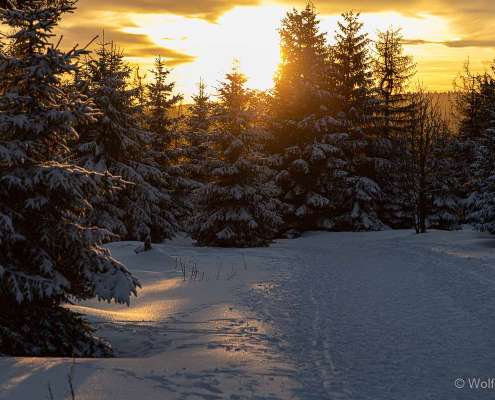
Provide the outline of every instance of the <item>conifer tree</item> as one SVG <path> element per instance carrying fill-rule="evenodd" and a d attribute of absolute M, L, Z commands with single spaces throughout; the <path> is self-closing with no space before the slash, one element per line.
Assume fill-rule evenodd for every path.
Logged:
<path fill-rule="evenodd" d="M 378 96 L 378 105 L 374 107 L 375 114 L 374 121 L 384 138 L 389 139 L 395 138 L 404 128 L 408 128 L 408 122 L 407 113 L 409 104 L 407 93 L 411 78 L 415 75 L 415 64 L 411 56 L 404 54 L 403 45 L 403 37 L 400 29 L 395 29 L 391 28 L 385 31 L 379 31 L 377 40 L 374 43 L 374 52 L 371 63 L 374 80 L 377 88 Z"/>
<path fill-rule="evenodd" d="M 474 151 L 475 155 L 475 159 L 471 166 L 471 187 L 473 191 L 468 199 L 469 213 L 469 218 L 478 230 L 495 234 L 495 105 L 493 103 L 491 113 L 492 118 L 487 128 L 483 130 L 482 135 L 475 143 Z"/>
<path fill-rule="evenodd" d="M 178 226 L 176 218 L 176 206 L 169 191 L 170 184 L 168 175 L 162 170 L 154 148 L 154 133 L 139 127 L 139 120 L 135 116 L 141 109 L 141 105 L 135 101 L 140 92 L 128 85 L 132 70 L 123 59 L 123 54 L 111 43 L 103 42 L 96 52 L 96 57 L 87 61 L 82 78 L 88 93 L 94 100 L 101 113 L 101 118 L 84 130 L 78 150 L 78 163 L 84 167 L 103 173 L 108 172 L 113 175 L 121 177 L 132 184 L 110 202 L 96 204 L 92 222 L 104 227 L 119 235 L 123 239 L 159 242 L 173 236 Z"/>
<path fill-rule="evenodd" d="M 343 109 L 349 119 L 360 121 L 368 116 L 370 105 L 370 90 L 372 86 L 372 75 L 370 67 L 371 58 L 370 60 L 369 47 L 370 41 L 367 34 L 362 32 L 363 24 L 359 19 L 360 14 L 350 11 L 342 14 L 342 20 L 338 22 L 338 29 L 335 33 L 335 42 L 332 48 L 332 59 L 337 91 L 343 104 Z"/>
<path fill-rule="evenodd" d="M 291 235 L 299 231 L 311 229 L 331 228 L 336 205 L 335 189 L 343 178 L 346 164 L 340 146 L 345 136 L 342 132 L 342 125 L 332 115 L 337 113 L 336 98 L 333 92 L 333 84 L 329 61 L 329 51 L 324 34 L 320 32 L 317 14 L 313 6 L 309 3 L 301 12 L 295 9 L 287 13 L 279 30 L 280 35 L 281 61 L 276 78 L 272 108 L 272 140 L 268 150 L 274 154 L 273 165 L 278 171 L 276 179 L 281 189 L 281 199 L 285 206 L 285 228 Z"/>
<path fill-rule="evenodd" d="M 462 185 L 463 189 L 461 195 L 466 198 L 479 191 L 480 178 L 479 178 L 480 154 L 485 152 L 487 135 L 492 126 L 493 112 L 495 105 L 495 62 L 490 69 L 481 74 L 472 73 L 469 63 L 465 63 L 464 72 L 456 79 L 456 109 L 459 122 L 458 149 L 455 159 L 456 163 L 456 170 L 461 172 Z"/>
<path fill-rule="evenodd" d="M 165 63 L 161 57 L 156 57 L 154 67 L 151 71 L 152 79 L 146 86 L 145 97 L 145 126 L 151 135 L 151 155 L 159 166 L 165 179 L 165 185 L 160 189 L 170 194 L 172 203 L 176 205 L 172 211 L 175 219 L 179 222 L 190 215 L 192 204 L 189 197 L 189 193 L 195 186 L 195 182 L 186 177 L 185 167 L 183 161 L 186 152 L 184 138 L 180 137 L 178 127 L 182 117 L 174 117 L 173 113 L 179 108 L 184 95 L 175 92 L 175 82 L 169 80 L 171 69 L 166 68 Z"/>
<path fill-rule="evenodd" d="M 146 101 L 146 85 L 145 83 L 146 75 L 142 73 L 140 67 L 138 66 L 133 69 L 133 74 L 132 81 L 130 87 L 134 89 L 133 102 L 133 106 L 134 111 L 133 116 L 137 122 L 137 126 L 144 128 L 146 127 L 145 111 Z"/>
<path fill-rule="evenodd" d="M 189 110 L 189 115 L 187 119 L 186 145 L 185 154 L 187 159 L 186 166 L 189 176 L 194 180 L 199 183 L 205 182 L 207 178 L 207 172 L 205 168 L 207 163 L 208 154 L 211 150 L 209 144 L 209 137 L 212 120 L 213 105 L 206 91 L 206 84 L 201 79 L 198 85 L 198 93 L 192 96 L 193 102 Z"/>
<path fill-rule="evenodd" d="M 472 72 L 468 61 L 464 67 L 464 71 L 457 79 L 455 83 L 457 91 L 456 101 L 457 115 L 460 120 L 459 133 L 461 137 L 464 141 L 475 141 L 486 133 L 486 129 L 491 127 L 492 119 L 492 108 L 495 103 L 495 62 L 491 65 L 489 70 L 481 74 L 476 74 Z"/>
<path fill-rule="evenodd" d="M 309 2 L 304 9 L 300 11 L 294 9 L 288 12 L 283 20 L 279 30 L 281 63 L 278 68 L 275 79 L 274 96 L 272 111 L 278 121 L 299 121 L 312 114 L 319 111 L 320 107 L 329 105 L 330 98 L 329 93 L 331 86 L 331 77 L 329 67 L 329 51 L 324 33 L 320 32 L 318 15 L 313 5 Z M 288 136 L 289 145 L 293 144 L 293 138 Z"/>
<path fill-rule="evenodd" d="M 443 120 L 443 127 L 439 136 L 436 141 L 433 153 L 434 177 L 433 183 L 431 211 L 427 221 L 430 228 L 445 230 L 456 230 L 461 229 L 461 221 L 465 201 L 464 198 L 462 183 L 463 173 L 457 168 L 457 156 L 459 145 L 457 138 L 455 138 L 447 127 L 447 123 Z"/>
<path fill-rule="evenodd" d="M 19 356 L 91 356 L 108 354 L 110 350 L 107 345 L 93 337 L 91 328 L 83 318 L 60 305 L 64 303 L 96 297 L 101 300 L 128 303 L 132 293 L 136 294 L 138 283 L 124 267 L 110 256 L 109 252 L 100 246 L 101 242 L 113 237 L 109 231 L 84 225 L 83 221 L 91 209 L 87 198 L 99 198 L 121 186 L 123 182 L 110 176 L 86 170 L 67 163 L 69 156 L 69 144 L 78 137 L 75 126 L 94 122 L 97 114 L 90 100 L 76 91 L 67 91 L 62 82 L 65 77 L 77 73 L 79 59 L 86 51 L 75 48 L 66 52 L 51 44 L 52 32 L 64 14 L 75 11 L 75 2 L 70 0 L 21 0 L 9 2 L 8 9 L 0 9 L 0 21 L 10 28 L 0 47 L 0 301 L 2 311 L 0 317 L 0 353 Z"/>
<path fill-rule="evenodd" d="M 334 152 L 338 157 L 334 163 L 330 164 L 333 175 L 338 179 L 333 179 L 331 185 L 334 201 L 334 210 L 330 229 L 340 231 L 371 231 L 382 230 L 387 228 L 380 218 L 380 208 L 383 202 L 383 192 L 376 180 L 376 168 L 381 160 L 370 156 L 370 141 L 363 133 L 362 129 L 354 127 L 342 121 L 339 121 L 343 134 L 329 136 L 338 138 L 338 153 Z"/>
<path fill-rule="evenodd" d="M 408 91 L 411 79 L 415 73 L 415 66 L 412 57 L 404 54 L 401 30 L 391 28 L 385 31 L 378 32 L 378 37 L 374 44 L 374 51 L 371 64 L 376 88 L 372 133 L 370 137 L 372 154 L 381 161 L 376 169 L 377 179 L 384 192 L 381 210 L 381 216 L 388 225 L 395 228 L 406 228 L 413 224 L 406 210 L 406 193 L 402 190 L 401 185 L 403 178 L 400 174 L 401 156 L 401 143 L 404 133 L 412 128 L 410 119 L 412 103 Z"/>
<path fill-rule="evenodd" d="M 273 197 L 272 189 L 259 181 L 260 168 L 250 151 L 253 137 L 250 129 L 249 104 L 251 93 L 245 86 L 246 78 L 235 66 L 233 71 L 227 74 L 225 80 L 218 89 L 219 103 L 216 115 L 218 131 L 215 138 L 216 156 L 212 161 L 210 182 L 199 190 L 199 210 L 195 216 L 192 228 L 192 236 L 199 245 L 209 245 L 225 247 L 251 247 L 268 245 L 273 238 L 281 221 L 277 211 L 277 204 Z"/>
<path fill-rule="evenodd" d="M 170 148 L 174 140 L 174 131 L 173 126 L 176 121 L 171 116 L 172 109 L 177 106 L 184 97 L 180 94 L 173 94 L 175 82 L 168 82 L 168 78 L 171 70 L 166 68 L 165 64 L 161 57 L 157 57 L 155 61 L 154 67 L 151 71 L 152 75 L 152 79 L 150 83 L 146 85 L 146 127 L 149 131 L 153 132 L 159 141 L 160 150 L 166 150 Z"/>
<path fill-rule="evenodd" d="M 377 180 L 378 170 L 383 163 L 383 158 L 375 150 L 383 144 L 372 136 L 371 125 L 373 107 L 377 104 L 372 95 L 372 77 L 369 50 L 370 41 L 367 34 L 362 32 L 363 24 L 359 19 L 359 13 L 350 12 L 342 14 L 342 20 L 338 22 L 338 30 L 335 34 L 335 42 L 332 48 L 332 64 L 336 90 L 339 100 L 342 104 L 342 112 L 338 117 L 346 128 L 348 137 L 344 144 L 343 149 L 347 166 L 347 173 L 344 186 L 340 191 L 343 195 L 343 199 L 340 203 L 337 212 L 338 216 L 335 225 L 335 229 L 356 231 L 369 230 L 381 230 L 387 228 L 380 218 L 380 211 L 384 198 L 384 193 Z"/>
<path fill-rule="evenodd" d="M 212 105 L 209 94 L 208 96 L 205 83 L 201 78 L 198 87 L 198 92 L 192 96 L 193 103 L 191 106 L 189 111 L 188 124 L 189 129 L 194 132 L 208 132 L 211 125 L 211 119 Z"/>

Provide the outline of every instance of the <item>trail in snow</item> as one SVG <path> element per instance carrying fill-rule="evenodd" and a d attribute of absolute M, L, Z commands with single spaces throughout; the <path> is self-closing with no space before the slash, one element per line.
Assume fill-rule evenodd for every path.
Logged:
<path fill-rule="evenodd" d="M 303 384 L 298 393 L 302 399 L 430 399 L 477 398 L 495 395 L 495 389 L 490 392 L 454 388 L 455 378 L 495 377 L 495 270 L 493 240 L 470 232 L 435 232 L 419 237 L 409 232 L 403 232 L 309 234 L 291 245 L 292 263 L 287 279 L 279 283 L 267 299 L 264 313 L 269 315 L 287 343 L 285 349 L 298 364 L 297 379 Z"/>
<path fill-rule="evenodd" d="M 459 232 L 433 232 L 419 236 L 409 231 L 396 231 L 369 233 L 308 233 L 299 239 L 278 241 L 269 249 L 214 249 L 193 247 L 188 239 L 180 239 L 157 246 L 148 254 L 133 254 L 137 243 L 123 242 L 109 245 L 113 254 L 128 265 L 143 283 L 143 289 L 130 308 L 91 302 L 75 306 L 76 310 L 86 313 L 98 328 L 98 333 L 112 341 L 118 358 L 103 360 L 77 360 L 74 379 L 78 400 L 141 399 L 242 400 L 246 399 L 357 400 L 439 400 L 493 398 L 495 390 L 455 389 L 454 384 L 456 378 L 495 378 L 495 239 L 467 230 Z M 46 399 L 48 382 L 57 399 L 68 398 L 67 376 L 73 361 L 64 359 L 20 359 L 0 358 L 0 399 Z M 190 265 L 198 264 L 199 279 L 191 281 L 188 270 L 186 282 L 174 263 L 177 256 Z"/>

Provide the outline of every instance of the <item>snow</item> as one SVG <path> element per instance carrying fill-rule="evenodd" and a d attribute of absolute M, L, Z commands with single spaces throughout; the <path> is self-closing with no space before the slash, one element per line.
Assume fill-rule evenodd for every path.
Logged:
<path fill-rule="evenodd" d="M 217 249 L 193 246 L 190 240 L 182 237 L 154 247 L 152 251 L 136 254 L 137 242 L 118 242 L 107 245 L 115 258 L 125 264 L 141 282 L 142 288 L 129 307 L 92 301 L 71 306 L 74 310 L 85 313 L 98 328 L 98 334 L 112 342 L 117 357 L 112 359 L 0 358 L 0 400 L 47 399 L 49 383 L 55 399 L 70 398 L 67 375 L 72 368 L 77 400 L 108 399 L 318 399 L 417 399 L 490 398 L 489 392 L 454 388 L 455 378 L 495 377 L 495 317 L 495 243 L 493 238 L 465 227 L 462 231 L 445 232 L 436 231 L 419 236 L 408 230 L 354 233 L 308 232 L 298 239 L 278 241 L 269 248 L 241 249 Z M 181 264 L 187 269 L 185 282 Z"/>

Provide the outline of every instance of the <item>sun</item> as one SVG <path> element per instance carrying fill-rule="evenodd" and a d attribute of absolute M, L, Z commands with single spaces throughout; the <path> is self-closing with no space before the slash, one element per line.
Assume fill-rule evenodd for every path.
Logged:
<path fill-rule="evenodd" d="M 270 88 L 273 83 L 273 77 L 280 61 L 278 27 L 287 9 L 280 6 L 261 6 L 257 7 L 237 7 L 224 14 L 215 22 L 211 22 L 196 18 L 190 18 L 173 15 L 143 15 L 137 14 L 129 16 L 135 26 L 131 28 L 124 28 L 125 33 L 146 34 L 156 45 L 182 52 L 195 57 L 195 62 L 180 65 L 174 68 L 173 76 L 186 93 L 195 92 L 194 84 L 201 76 L 213 89 L 229 70 L 234 60 L 239 60 L 242 72 L 247 76 L 249 87 L 262 90 Z M 152 60 L 136 60 L 143 64 L 151 65 Z"/>

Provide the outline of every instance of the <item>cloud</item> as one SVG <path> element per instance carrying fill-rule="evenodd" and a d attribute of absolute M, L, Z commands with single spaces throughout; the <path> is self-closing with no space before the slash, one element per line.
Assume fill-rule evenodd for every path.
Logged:
<path fill-rule="evenodd" d="M 163 0 L 121 0 L 117 1 L 113 0 L 79 0 L 78 5 L 80 9 L 87 10 L 93 9 L 106 10 L 110 10 L 122 12 L 173 14 L 184 16 L 202 18 L 210 21 L 214 21 L 221 15 L 227 11 L 237 6 L 253 6 L 261 3 L 261 0 Z"/>
<path fill-rule="evenodd" d="M 405 39 L 402 41 L 404 45 L 417 45 L 434 44 L 438 44 L 438 42 L 433 42 L 421 39 Z"/>
<path fill-rule="evenodd" d="M 495 40 L 487 39 L 478 39 L 480 40 L 472 39 L 463 40 L 445 41 L 433 41 L 418 39 L 404 39 L 403 42 L 406 45 L 421 45 L 432 44 L 443 45 L 447 47 L 455 48 L 476 47 L 482 47 L 495 48 Z"/>
<path fill-rule="evenodd" d="M 465 40 L 459 40 L 443 42 L 443 44 L 447 46 L 448 47 L 460 48 L 467 47 L 495 47 L 495 40 L 487 39 L 478 40 L 474 39 L 467 39 Z"/>
<path fill-rule="evenodd" d="M 82 14 L 76 20 L 73 15 L 67 24 L 62 24 L 57 33 L 63 35 L 63 40 L 62 45 L 66 47 L 72 47 L 75 43 L 84 46 L 97 36 L 97 40 L 93 42 L 92 49 L 105 39 L 105 42 L 113 41 L 117 46 L 123 50 L 125 55 L 130 57 L 147 58 L 152 58 L 161 56 L 169 67 L 173 67 L 183 64 L 193 62 L 196 57 L 166 47 L 158 46 L 146 35 L 123 32 L 121 29 L 125 27 L 131 27 L 134 25 L 124 17 L 111 21 L 110 25 L 96 21 L 93 15 L 88 15 Z"/>

